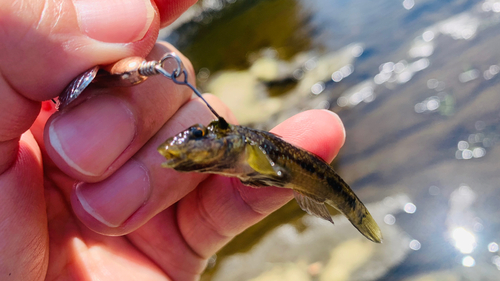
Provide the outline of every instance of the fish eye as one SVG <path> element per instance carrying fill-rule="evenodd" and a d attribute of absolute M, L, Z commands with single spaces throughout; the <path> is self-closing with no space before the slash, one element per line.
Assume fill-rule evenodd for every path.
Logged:
<path fill-rule="evenodd" d="M 202 127 L 192 127 L 190 130 L 190 136 L 196 139 L 202 138 L 205 134 L 205 132 Z"/>

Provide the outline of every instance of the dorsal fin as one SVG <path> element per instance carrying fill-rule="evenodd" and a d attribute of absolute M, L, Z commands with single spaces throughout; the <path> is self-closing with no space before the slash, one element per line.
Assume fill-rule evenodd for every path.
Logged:
<path fill-rule="evenodd" d="M 272 132 L 265 132 L 272 135 L 281 139 L 283 139 L 282 136 Z"/>

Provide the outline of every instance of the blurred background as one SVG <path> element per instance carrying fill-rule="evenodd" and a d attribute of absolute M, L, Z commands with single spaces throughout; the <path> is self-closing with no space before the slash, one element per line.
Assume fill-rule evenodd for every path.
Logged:
<path fill-rule="evenodd" d="M 196 70 L 198 87 L 219 97 L 232 108 L 241 124 L 267 130 L 283 120 L 301 111 L 316 108 L 329 109 L 339 114 L 346 126 L 347 142 L 332 165 L 351 186 L 366 205 L 381 227 L 385 239 L 383 244 L 374 244 L 365 239 L 341 216 L 334 216 L 335 225 L 305 214 L 294 200 L 275 213 L 237 237 L 212 258 L 202 280 L 406 280 L 411 281 L 500 280 L 500 187 L 500 74 L 500 0 L 373 0 L 204 0 L 195 5 L 170 27 L 162 31 L 162 38 L 172 43 L 191 59 Z"/>

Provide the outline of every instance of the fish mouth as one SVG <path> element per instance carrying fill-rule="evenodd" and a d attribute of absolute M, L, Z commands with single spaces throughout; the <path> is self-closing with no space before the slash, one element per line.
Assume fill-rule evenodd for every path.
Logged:
<path fill-rule="evenodd" d="M 161 155 L 166 159 L 166 161 L 162 163 L 162 167 L 169 168 L 174 168 L 185 160 L 185 154 L 178 150 L 170 149 L 164 147 L 160 147 L 158 150 Z"/>
<path fill-rule="evenodd" d="M 174 168 L 181 162 L 175 159 L 168 159 L 162 163 L 161 166 L 164 168 Z"/>

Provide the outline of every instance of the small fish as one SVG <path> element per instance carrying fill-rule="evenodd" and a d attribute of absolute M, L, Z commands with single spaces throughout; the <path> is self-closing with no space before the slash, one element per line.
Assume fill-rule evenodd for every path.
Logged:
<path fill-rule="evenodd" d="M 238 177 L 243 184 L 254 187 L 273 186 L 288 188 L 292 189 L 296 200 L 301 208 L 308 213 L 329 221 L 333 223 L 331 216 L 324 203 L 328 203 L 346 216 L 349 220 L 365 237 L 374 242 L 381 243 L 382 235 L 378 226 L 364 205 L 345 182 L 333 169 L 330 165 L 314 154 L 294 146 L 269 132 L 229 124 L 220 117 L 206 126 L 197 124 L 169 139 L 159 146 L 158 151 L 167 159 L 161 166 L 185 172 L 196 172 L 218 174 L 230 177 Z"/>

